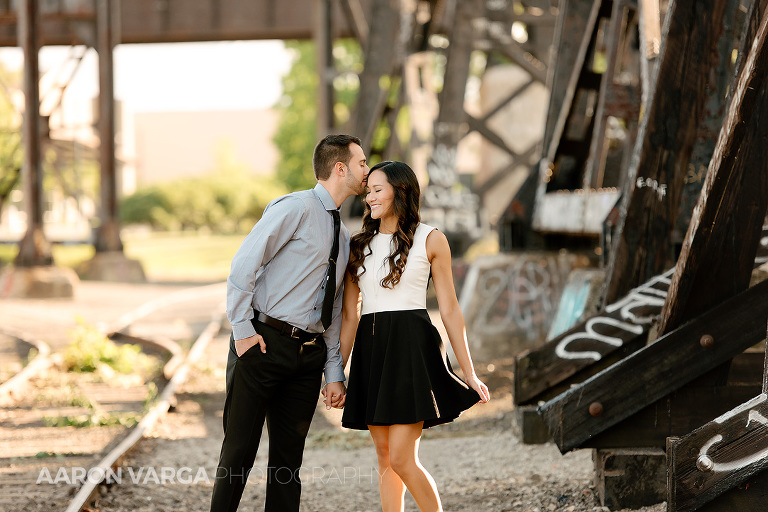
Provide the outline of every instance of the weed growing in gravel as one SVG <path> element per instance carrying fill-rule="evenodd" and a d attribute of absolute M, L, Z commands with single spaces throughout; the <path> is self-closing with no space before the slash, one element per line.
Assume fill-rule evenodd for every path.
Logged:
<path fill-rule="evenodd" d="M 64 427 L 69 426 L 79 428 L 98 426 L 116 426 L 120 425 L 129 428 L 137 424 L 141 418 L 141 414 L 136 412 L 107 413 L 103 411 L 95 411 L 90 414 L 86 414 L 63 416 L 44 416 L 43 421 L 46 427 Z"/>
<path fill-rule="evenodd" d="M 156 372 L 158 368 L 157 360 L 141 352 L 141 346 L 129 344 L 116 344 L 94 327 L 78 321 L 78 326 L 69 332 L 71 341 L 65 350 L 63 363 L 66 370 L 76 372 L 97 372 L 102 365 L 107 365 L 118 373 L 127 374 L 138 374 L 144 377 L 148 377 Z"/>

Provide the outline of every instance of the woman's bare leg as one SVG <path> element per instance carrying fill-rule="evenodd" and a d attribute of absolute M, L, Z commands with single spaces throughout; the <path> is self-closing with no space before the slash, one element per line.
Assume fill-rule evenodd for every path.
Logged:
<path fill-rule="evenodd" d="M 378 459 L 379 483 L 380 494 L 383 512 L 403 512 L 404 508 L 404 500 L 405 486 L 401 478 L 390 466 L 389 444 L 390 426 L 369 426 L 369 430 L 373 439 Z"/>
<path fill-rule="evenodd" d="M 389 465 L 400 478 L 410 492 L 422 512 L 442 512 L 442 506 L 435 482 L 432 477 L 421 464 L 418 457 L 419 444 L 422 432 L 423 422 L 412 424 L 405 424 L 393 425 L 389 427 Z"/>

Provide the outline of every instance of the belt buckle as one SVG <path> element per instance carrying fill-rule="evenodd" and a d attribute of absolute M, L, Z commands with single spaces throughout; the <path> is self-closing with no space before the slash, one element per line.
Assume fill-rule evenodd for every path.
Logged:
<path fill-rule="evenodd" d="M 300 337 L 297 333 L 297 331 L 300 331 L 297 327 L 293 326 L 292 325 L 289 336 L 292 338 L 296 339 L 300 339 Z"/>

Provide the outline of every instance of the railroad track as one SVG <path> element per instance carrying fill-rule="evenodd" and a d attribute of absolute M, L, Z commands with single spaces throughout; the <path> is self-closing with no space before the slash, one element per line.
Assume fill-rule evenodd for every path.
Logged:
<path fill-rule="evenodd" d="M 98 326 L 99 330 L 115 341 L 139 344 L 148 352 L 163 355 L 167 361 L 163 368 L 162 388 L 153 406 L 142 415 L 147 389 L 145 384 L 117 388 L 106 383 L 87 383 L 87 395 L 108 410 L 133 409 L 142 417 L 138 424 L 130 428 L 118 425 L 86 428 L 41 426 L 41 418 L 47 412 L 67 414 L 68 408 L 38 408 L 30 393 L 41 393 L 32 383 L 37 379 L 50 378 L 57 354 L 52 354 L 45 344 L 21 333 L 0 333 L 4 338 L 32 344 L 39 354 L 23 369 L 0 385 L 0 400 L 4 400 L 5 407 L 0 410 L 0 439 L 5 446 L 0 461 L 0 510 L 87 510 L 102 483 L 98 476 L 100 469 L 116 466 L 173 404 L 175 391 L 188 376 L 190 367 L 220 330 L 225 322 L 223 298 L 225 285 L 221 284 L 186 289 L 155 298 L 139 307 L 126 313 L 116 323 Z M 55 382 L 44 389 L 43 393 L 57 394 Z"/>

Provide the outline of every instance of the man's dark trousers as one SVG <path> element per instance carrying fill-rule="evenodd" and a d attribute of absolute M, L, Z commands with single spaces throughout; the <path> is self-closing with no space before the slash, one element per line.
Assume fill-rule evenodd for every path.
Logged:
<path fill-rule="evenodd" d="M 265 419 L 269 436 L 269 447 L 265 512 L 299 512 L 301 485 L 299 477 L 306 437 L 319 396 L 322 373 L 326 358 L 326 347 L 321 335 L 313 345 L 304 344 L 301 340 L 280 333 L 277 329 L 254 320 L 254 327 L 266 342 L 266 353 L 262 353 L 257 344 L 238 358 L 231 336 L 226 376 L 227 392 L 223 415 L 224 437 L 211 503 L 211 512 L 228 512 L 237 510 L 247 478 L 255 459 Z"/>

